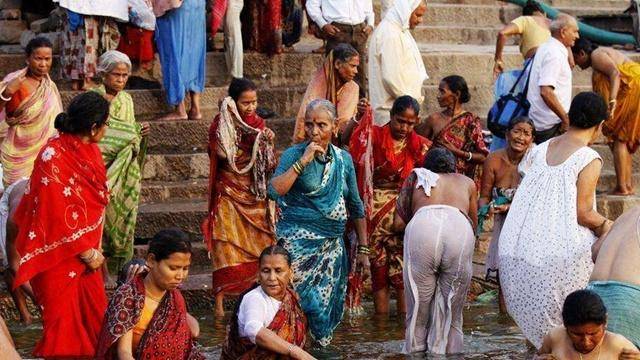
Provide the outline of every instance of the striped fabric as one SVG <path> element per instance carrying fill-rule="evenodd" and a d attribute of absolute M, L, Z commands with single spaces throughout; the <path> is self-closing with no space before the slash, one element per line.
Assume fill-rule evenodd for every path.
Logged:
<path fill-rule="evenodd" d="M 55 117 L 63 110 L 61 99 L 56 84 L 47 76 L 41 82 L 34 92 L 21 103 L 13 113 L 7 114 L 5 110 L 0 111 L 0 122 L 5 122 L 8 126 L 5 138 L 0 148 L 0 161 L 4 169 L 3 178 L 3 184 L 7 186 L 24 177 L 29 177 L 33 169 L 34 161 L 41 148 L 51 136 L 56 133 L 54 126 Z M 27 68 L 8 74 L 0 83 L 0 92 L 4 91 L 6 87 L 14 78 L 26 74 Z"/>
<path fill-rule="evenodd" d="M 132 258 L 134 236 L 141 186 L 142 175 L 141 171 L 145 153 L 140 132 L 142 126 L 135 121 L 133 101 L 130 95 L 124 91 L 120 91 L 111 102 L 108 130 L 99 144 L 107 170 L 108 185 L 111 196 L 110 202 L 106 209 L 105 230 L 106 238 L 103 244 L 104 255 L 108 258 L 108 265 L 110 273 L 116 273 L 120 270 L 121 266 Z M 106 91 L 103 85 L 93 90 L 104 96 Z"/>

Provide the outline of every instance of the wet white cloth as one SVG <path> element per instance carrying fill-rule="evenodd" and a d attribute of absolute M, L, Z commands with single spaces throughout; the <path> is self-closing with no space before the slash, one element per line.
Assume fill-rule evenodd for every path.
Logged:
<path fill-rule="evenodd" d="M 473 272 L 472 261 L 475 239 L 474 232 L 468 219 L 459 209 L 446 205 L 429 205 L 419 209 L 407 225 L 404 238 L 404 265 L 403 274 L 407 307 L 406 331 L 403 354 L 425 351 L 438 354 L 463 352 L 463 309 Z"/>
<path fill-rule="evenodd" d="M 421 187 L 427 197 L 431 195 L 431 188 L 437 186 L 437 182 L 439 179 L 439 175 L 427 169 L 423 168 L 416 168 L 412 171 L 416 174 L 416 189 Z"/>
<path fill-rule="evenodd" d="M 264 327 L 268 327 L 273 320 L 280 307 L 281 302 L 271 297 L 264 292 L 260 286 L 245 294 L 240 305 L 238 316 L 238 322 L 239 336 L 249 338 L 251 342 L 255 344 L 257 333 Z"/>
<path fill-rule="evenodd" d="M 2 265 L 7 268 L 8 264 L 8 261 L 6 249 L 6 227 L 10 210 L 10 204 L 9 202 L 11 193 L 17 184 L 30 180 L 27 178 L 22 178 L 7 187 L 3 193 L 0 199 L 0 254 L 2 258 Z"/>
<path fill-rule="evenodd" d="M 375 16 L 373 10 L 372 0 L 308 0 L 305 5 L 308 14 L 321 30 L 324 26 L 333 22 L 349 25 L 357 25 L 365 22 L 370 26 L 374 27 L 374 22 Z"/>
<path fill-rule="evenodd" d="M 540 88 L 542 86 L 550 86 L 554 88 L 554 93 L 565 112 L 568 112 L 571 103 L 572 95 L 572 72 L 568 60 L 568 50 L 561 42 L 553 37 L 537 48 L 530 73 L 527 99 L 530 103 L 530 107 L 528 115 L 532 120 L 537 131 L 548 130 L 562 121 L 546 104 L 542 98 Z"/>
<path fill-rule="evenodd" d="M 73 11 L 73 12 L 85 15 L 102 16 L 111 17 L 124 22 L 128 22 L 129 20 L 128 0 L 52 0 L 58 3 L 63 8 Z"/>
<path fill-rule="evenodd" d="M 530 165 L 515 195 L 500 235 L 499 246 L 500 283 L 509 313 L 525 335 L 537 348 L 541 348 L 543 336 L 552 328 L 562 325 L 561 310 L 564 300 L 568 294 L 587 285 L 593 266 L 591 258 L 591 245 L 597 239 L 589 229 L 577 223 L 577 181 L 580 171 L 591 162 L 600 159 L 599 153 L 588 147 L 580 148 L 562 163 L 556 166 L 549 166 L 545 160 L 550 140 L 530 150 Z"/>
<path fill-rule="evenodd" d="M 389 112 L 395 99 L 403 95 L 410 95 L 421 103 L 425 100 L 422 91 L 423 84 L 428 77 L 420 51 L 409 29 L 409 21 L 411 14 L 424 0 L 400 0 L 393 3 L 380 23 L 371 35 L 368 52 L 368 68 L 370 101 L 374 111 L 374 120 L 377 125 L 384 125 L 390 120 Z"/>

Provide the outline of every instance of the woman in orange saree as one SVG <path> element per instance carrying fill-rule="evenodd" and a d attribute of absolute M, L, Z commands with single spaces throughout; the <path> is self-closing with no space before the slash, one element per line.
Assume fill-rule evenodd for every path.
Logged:
<path fill-rule="evenodd" d="M 239 295 L 252 285 L 258 270 L 258 257 L 263 249 L 275 243 L 274 232 L 274 216 L 272 203 L 267 199 L 267 182 L 275 167 L 275 158 L 273 152 L 273 132 L 265 126 L 265 121 L 256 114 L 257 96 L 255 84 L 246 79 L 234 79 L 229 88 L 229 96 L 222 101 L 220 114 L 213 121 L 209 134 L 210 175 L 209 180 L 209 214 L 203 225 L 203 233 L 211 255 L 213 269 L 212 280 L 216 303 L 215 311 L 218 316 L 223 316 L 223 298 L 225 294 Z"/>
<path fill-rule="evenodd" d="M 356 116 L 359 96 L 359 86 L 354 80 L 360 61 L 360 54 L 350 44 L 339 44 L 336 48 L 329 52 L 324 62 L 317 70 L 307 88 L 297 115 L 293 137 L 293 143 L 299 143 L 305 140 L 304 124 L 306 109 L 310 102 L 317 99 L 324 99 L 329 101 L 336 107 L 337 115 L 338 137 L 344 133 L 349 121 Z M 349 139 L 340 139 L 341 143 L 348 144 Z"/>
<path fill-rule="evenodd" d="M 15 245 L 21 260 L 13 287 L 30 281 L 36 300 L 42 311 L 43 327 L 43 337 L 34 349 L 34 356 L 46 358 L 93 358 L 98 335 L 107 303 L 102 274 L 100 270 L 104 259 L 100 252 L 105 208 L 109 198 L 105 166 L 97 143 L 105 133 L 109 111 L 109 103 L 97 93 L 89 92 L 77 96 L 70 104 L 67 113 L 60 114 L 56 119 L 56 127 L 62 134 L 50 139 L 38 155 L 31 178 L 14 216 L 19 231 Z"/>

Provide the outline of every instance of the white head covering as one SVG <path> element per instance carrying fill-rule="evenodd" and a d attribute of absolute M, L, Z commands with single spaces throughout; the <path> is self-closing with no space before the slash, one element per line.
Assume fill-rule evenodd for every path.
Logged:
<path fill-rule="evenodd" d="M 129 70 L 131 70 L 132 66 L 131 62 L 128 56 L 125 54 L 116 50 L 110 50 L 101 55 L 99 59 L 99 64 L 97 70 L 98 74 L 107 73 L 113 70 L 117 65 L 122 63 L 126 64 Z"/>
<path fill-rule="evenodd" d="M 409 29 L 409 23 L 411 15 L 425 0 L 395 0 L 395 1 L 388 11 L 383 20 L 391 22 L 402 28 L 402 35 L 400 40 L 407 51 L 411 52 L 416 62 L 419 75 L 422 79 L 423 82 L 429 78 L 425 68 L 421 53 Z"/>
<path fill-rule="evenodd" d="M 409 21 L 412 13 L 424 0 L 395 0 L 395 1 L 386 14 L 385 18 L 395 23 L 400 26 L 404 30 L 409 30 Z"/>

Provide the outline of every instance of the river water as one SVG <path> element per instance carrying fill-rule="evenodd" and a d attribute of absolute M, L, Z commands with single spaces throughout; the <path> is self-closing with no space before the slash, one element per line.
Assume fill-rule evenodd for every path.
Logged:
<path fill-rule="evenodd" d="M 310 351 L 317 359 L 406 359 L 403 355 L 399 354 L 404 336 L 403 320 L 394 315 L 387 317 L 372 316 L 372 303 L 365 303 L 365 316 L 353 318 L 346 317 L 336 332 L 332 344 L 326 348 L 313 347 Z M 476 303 L 466 306 L 464 314 L 465 354 L 445 357 L 428 357 L 432 359 L 527 359 L 533 354 L 527 347 L 525 340 L 515 324 L 507 316 L 499 314 L 496 303 L 482 304 Z M 210 313 L 195 314 L 201 326 L 200 342 L 203 346 L 208 359 L 218 359 L 220 355 L 220 347 L 225 338 L 226 322 L 221 320 L 216 321 Z M 20 352 L 27 359 L 41 332 L 41 323 L 36 323 L 28 327 L 14 323 L 8 325 Z M 427 358 L 423 355 L 410 357 L 414 359 Z"/>

